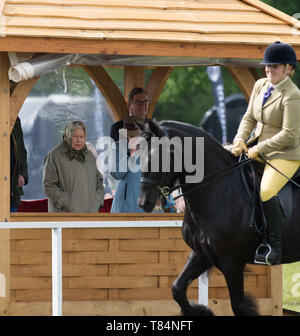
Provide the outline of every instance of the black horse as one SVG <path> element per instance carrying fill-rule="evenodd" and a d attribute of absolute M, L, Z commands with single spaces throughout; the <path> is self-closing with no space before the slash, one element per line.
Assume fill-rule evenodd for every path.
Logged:
<path fill-rule="evenodd" d="M 204 131 L 191 125 L 172 121 L 164 121 L 158 124 L 152 121 L 148 121 L 143 128 L 142 138 L 146 139 L 148 147 L 147 165 L 144 161 L 144 167 L 150 164 L 154 154 L 150 144 L 153 137 L 166 137 L 170 139 L 178 136 L 183 142 L 185 137 L 192 137 L 193 141 L 190 148 L 194 161 L 196 153 L 196 137 L 204 138 L 204 180 L 199 183 L 186 183 L 185 179 L 191 172 L 163 172 L 161 165 L 158 172 L 148 172 L 142 171 L 141 182 L 141 188 L 138 203 L 147 213 L 152 211 L 163 189 L 157 187 L 173 188 L 175 182 L 179 180 L 186 205 L 182 229 L 184 241 L 191 247 L 192 251 L 183 270 L 172 286 L 173 297 L 180 306 L 184 315 L 212 315 L 211 311 L 203 305 L 194 305 L 189 302 L 186 296 L 186 291 L 189 284 L 212 266 L 216 266 L 224 275 L 230 295 L 232 309 L 235 315 L 259 315 L 255 299 L 244 293 L 244 268 L 247 263 L 252 263 L 254 254 L 259 242 L 260 237 L 251 224 L 251 199 L 245 191 L 245 187 L 241 181 L 241 169 L 231 169 L 217 179 L 218 172 L 225 172 L 228 167 L 234 167 L 239 160 L 235 157 L 210 135 Z M 293 189 L 293 207 L 292 212 L 283 229 L 282 244 L 282 263 L 288 263 L 300 260 L 300 232 L 298 204 L 300 204 L 300 189 Z M 208 176 L 214 176 L 215 171 L 217 175 L 208 183 L 205 179 Z M 160 158 L 166 153 L 156 152 Z M 178 158 L 171 154 L 171 161 Z"/>

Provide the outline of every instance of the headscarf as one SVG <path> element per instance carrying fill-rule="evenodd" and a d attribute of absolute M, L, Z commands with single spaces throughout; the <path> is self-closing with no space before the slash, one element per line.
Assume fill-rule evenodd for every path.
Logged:
<path fill-rule="evenodd" d="M 85 155 L 87 152 L 87 147 L 85 143 L 83 147 L 83 148 L 79 150 L 72 149 L 71 140 L 72 135 L 76 128 L 79 128 L 83 130 L 86 138 L 86 128 L 84 124 L 80 121 L 74 121 L 70 123 L 65 127 L 65 128 L 63 136 L 63 142 L 65 146 L 66 150 L 66 154 L 67 154 L 70 160 L 76 159 L 81 162 L 85 162 Z"/>

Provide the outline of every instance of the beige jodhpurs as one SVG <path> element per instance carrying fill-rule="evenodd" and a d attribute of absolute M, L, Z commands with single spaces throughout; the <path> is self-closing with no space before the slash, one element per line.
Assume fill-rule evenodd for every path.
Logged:
<path fill-rule="evenodd" d="M 278 193 L 284 186 L 288 181 L 287 179 L 266 163 L 264 170 L 261 182 L 260 191 L 260 197 L 263 202 L 267 201 L 278 194 Z M 300 165 L 300 160 L 291 160 L 275 159 L 267 161 L 285 175 L 290 178 L 295 174 Z"/>

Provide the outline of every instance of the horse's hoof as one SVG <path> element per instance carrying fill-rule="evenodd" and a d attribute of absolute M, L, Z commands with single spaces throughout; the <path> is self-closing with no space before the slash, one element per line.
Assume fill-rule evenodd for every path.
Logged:
<path fill-rule="evenodd" d="M 182 312 L 182 315 L 185 316 L 214 316 L 214 315 L 211 310 L 207 307 L 206 306 L 192 303 L 187 311 Z"/>

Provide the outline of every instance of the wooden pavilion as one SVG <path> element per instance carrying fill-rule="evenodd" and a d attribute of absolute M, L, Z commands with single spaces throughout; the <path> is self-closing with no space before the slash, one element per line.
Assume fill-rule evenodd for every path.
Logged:
<path fill-rule="evenodd" d="M 0 222 L 70 221 L 139 220 L 158 220 L 158 228 L 124 229 L 64 229 L 64 315 L 87 314 L 120 315 L 157 314 L 177 314 L 178 308 L 171 298 L 170 286 L 185 261 L 189 251 L 183 242 L 179 228 L 159 228 L 159 221 L 166 218 L 181 219 L 180 215 L 156 216 L 152 215 L 134 216 L 103 214 L 14 214 L 10 214 L 9 136 L 21 106 L 38 78 L 22 81 L 11 87 L 8 77 L 9 63 L 8 52 L 33 58 L 43 53 L 102 55 L 109 66 L 111 59 L 125 70 L 124 97 L 105 70 L 106 65 L 87 65 L 83 66 L 107 99 L 115 119 L 122 119 L 127 113 L 125 97 L 134 86 L 146 86 L 151 98 L 150 117 L 153 112 L 163 87 L 175 66 L 225 65 L 248 99 L 254 83 L 258 76 L 255 67 L 263 56 L 266 45 L 279 40 L 293 45 L 300 60 L 300 40 L 299 21 L 257 0 L 101 0 L 86 0 L 83 5 L 82 0 L 0 0 L 0 135 L 1 139 L 0 166 Z M 46 315 L 51 313 L 51 241 L 49 229 L 0 229 L 0 279 L 5 285 L 5 295 L 0 296 L 0 315 Z M 281 315 L 281 267 L 249 266 L 246 271 L 245 285 L 258 299 L 262 314 Z M 225 282 L 220 273 L 213 271 L 209 278 L 209 303 L 215 312 L 231 314 Z M 145 84 L 144 72 L 149 65 L 154 69 L 149 81 Z M 192 299 L 198 297 L 196 285 L 190 289 L 189 295 Z"/>

